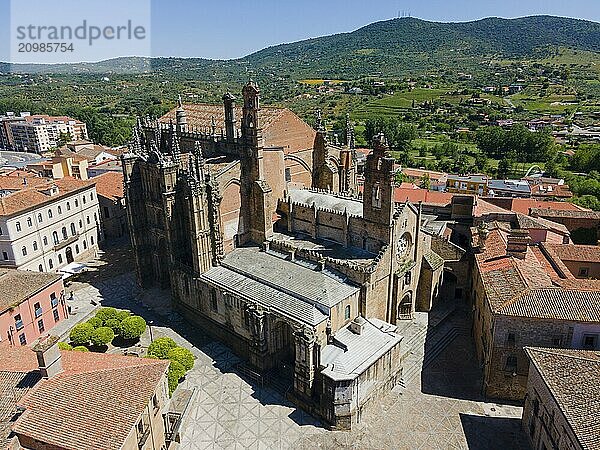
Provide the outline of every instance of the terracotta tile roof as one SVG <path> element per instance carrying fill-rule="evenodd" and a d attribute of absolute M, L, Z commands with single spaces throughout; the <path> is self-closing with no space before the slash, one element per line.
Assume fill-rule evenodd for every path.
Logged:
<path fill-rule="evenodd" d="M 600 292 L 593 291 L 570 290 L 559 288 L 550 288 L 546 289 L 529 289 L 496 310 L 499 314 L 523 317 L 529 317 L 586 322 L 600 322 Z"/>
<path fill-rule="evenodd" d="M 288 109 L 268 106 L 261 106 L 260 112 L 261 126 L 266 147 L 283 147 L 286 154 L 313 148 L 316 132 L 296 115 Z M 186 114 L 188 127 L 206 131 L 211 130 L 214 120 L 217 134 L 225 129 L 224 105 L 208 104 L 187 104 L 183 105 Z M 159 119 L 164 123 L 175 122 L 177 108 L 176 107 Z M 242 106 L 235 106 L 234 109 L 238 131 L 242 116 Z"/>
<path fill-rule="evenodd" d="M 61 197 L 77 190 L 87 188 L 94 185 L 94 180 L 88 180 L 84 181 L 70 177 L 66 177 L 58 180 L 52 180 L 44 178 L 39 179 L 45 181 L 34 187 L 28 187 L 12 193 L 0 198 L 0 215 L 5 216 L 9 216 L 35 208 L 47 203 L 52 202 Z M 50 189 L 54 184 L 59 190 L 59 194 L 51 196 L 44 192 Z M 0 184 L 2 179 L 8 177 L 0 177 Z"/>
<path fill-rule="evenodd" d="M 545 197 L 566 198 L 570 198 L 574 196 L 570 189 L 568 185 L 537 184 L 539 185 L 531 185 L 531 195 L 534 197 Z"/>
<path fill-rule="evenodd" d="M 407 202 L 416 203 L 421 202 L 432 205 L 443 206 L 450 204 L 453 196 L 453 194 L 436 191 L 432 191 L 424 189 L 409 189 L 395 188 L 394 193 L 394 198 L 395 202 L 402 203 Z"/>
<path fill-rule="evenodd" d="M 10 308 L 18 305 L 43 289 L 63 279 L 60 275 L 49 273 L 7 269 L 0 269 L 0 314 L 4 312 Z"/>
<path fill-rule="evenodd" d="M 96 188 L 98 195 L 114 200 L 118 200 L 124 197 L 123 174 L 122 172 L 106 172 L 92 179 L 96 182 Z"/>
<path fill-rule="evenodd" d="M 0 176 L 0 190 L 12 191 L 16 191 L 24 189 L 29 187 L 33 188 L 41 186 L 47 185 L 52 182 L 50 179 L 46 178 L 30 176 L 15 176 L 11 174 L 7 176 Z"/>
<path fill-rule="evenodd" d="M 583 209 L 569 202 L 545 201 L 532 199 L 518 198 L 508 199 L 510 198 L 496 198 L 485 198 L 485 200 L 512 211 L 528 215 L 531 208 L 549 209 L 558 210 L 569 210 L 576 211 Z"/>
<path fill-rule="evenodd" d="M 600 246 L 588 245 L 582 245 L 568 244 L 564 245 L 558 244 L 545 243 L 543 247 L 550 251 L 563 261 L 570 261 L 591 262 L 600 263 Z"/>
<path fill-rule="evenodd" d="M 600 220 L 600 212 L 580 210 L 567 210 L 547 209 L 531 208 L 530 214 L 534 216 L 538 216 L 546 218 L 570 218 L 593 219 Z"/>
<path fill-rule="evenodd" d="M 600 448 L 600 353 L 592 351 L 559 349 L 526 348 L 525 351 L 544 382 L 552 394 L 557 405 L 569 424 L 583 449 L 592 450 Z"/>
<path fill-rule="evenodd" d="M 447 178 L 447 174 L 441 172 L 431 171 L 423 169 L 409 168 L 403 168 L 402 171 L 403 174 L 409 177 L 416 178 L 420 178 L 427 174 L 429 175 L 430 180 L 435 181 L 444 180 Z"/>
<path fill-rule="evenodd" d="M 120 448 L 161 381 L 168 367 L 168 361 L 105 354 L 62 351 L 63 371 L 52 378 L 39 381 L 18 403 L 26 409 L 12 427 L 15 432 L 48 444 L 70 449 L 116 450 Z M 26 347 L 0 347 L 0 368 L 13 358 L 22 359 L 19 369 L 37 366 L 35 354 Z M 14 363 L 10 361 L 9 368 L 15 368 Z"/>
<path fill-rule="evenodd" d="M 474 214 L 475 217 L 480 217 L 484 215 L 491 214 L 510 214 L 510 211 L 503 208 L 499 207 L 480 198 L 478 198 L 475 205 Z"/>

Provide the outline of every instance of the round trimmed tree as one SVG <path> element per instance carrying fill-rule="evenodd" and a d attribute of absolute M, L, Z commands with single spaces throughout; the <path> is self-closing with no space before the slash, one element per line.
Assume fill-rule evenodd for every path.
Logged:
<path fill-rule="evenodd" d="M 109 344 L 115 338 L 115 334 L 111 328 L 107 327 L 98 327 L 92 334 L 90 340 L 92 345 L 100 347 Z"/>
<path fill-rule="evenodd" d="M 71 343 L 76 346 L 80 346 L 88 344 L 94 331 L 94 329 L 92 325 L 86 322 L 85 323 L 81 323 L 74 326 L 69 335 Z"/>
<path fill-rule="evenodd" d="M 171 361 L 170 363 L 167 378 L 168 376 L 169 395 L 171 395 L 177 387 L 180 381 L 185 375 L 185 368 L 179 362 L 175 361 Z"/>
<path fill-rule="evenodd" d="M 139 339 L 144 332 L 146 328 L 146 322 L 142 317 L 138 316 L 129 316 L 121 322 L 121 337 L 126 340 L 130 340 Z"/>
<path fill-rule="evenodd" d="M 161 337 L 156 339 L 149 345 L 148 350 L 148 354 L 153 355 L 161 359 L 168 359 L 168 355 L 169 351 L 176 348 L 177 346 L 176 342 L 170 337 Z"/>
<path fill-rule="evenodd" d="M 117 319 L 118 317 L 118 311 L 116 308 L 110 307 L 103 307 L 99 309 L 95 315 L 95 317 L 101 320 L 104 325 L 108 319 Z"/>
<path fill-rule="evenodd" d="M 73 346 L 65 342 L 59 342 L 58 344 L 58 348 L 61 350 L 69 351 L 73 349 Z"/>
<path fill-rule="evenodd" d="M 103 324 L 103 323 L 102 319 L 99 318 L 95 316 L 86 321 L 95 329 L 96 329 L 102 326 Z"/>
<path fill-rule="evenodd" d="M 128 310 L 120 310 L 117 312 L 116 319 L 120 321 L 121 321 L 131 316 L 131 312 Z"/>
<path fill-rule="evenodd" d="M 73 351 L 84 352 L 89 352 L 89 349 L 84 346 L 75 346 L 77 347 L 73 347 Z"/>
<path fill-rule="evenodd" d="M 185 368 L 186 372 L 192 369 L 194 365 L 194 356 L 191 351 L 185 348 L 181 347 L 177 347 L 172 349 L 168 352 L 167 356 L 169 360 L 178 362 Z"/>
<path fill-rule="evenodd" d="M 121 332 L 121 321 L 117 319 L 108 319 L 104 325 L 106 327 L 107 327 L 111 328 L 115 335 L 116 334 L 120 334 Z"/>

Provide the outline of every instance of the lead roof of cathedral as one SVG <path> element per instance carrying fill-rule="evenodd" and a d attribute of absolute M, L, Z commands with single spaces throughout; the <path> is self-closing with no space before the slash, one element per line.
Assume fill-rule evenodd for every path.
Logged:
<path fill-rule="evenodd" d="M 363 204 L 361 201 L 349 198 L 340 197 L 332 194 L 316 192 L 309 190 L 290 190 L 288 194 L 293 203 L 298 203 L 310 206 L 314 204 L 317 209 L 326 210 L 331 210 L 340 213 L 344 213 L 345 210 L 350 215 L 362 217 L 363 213 Z"/>

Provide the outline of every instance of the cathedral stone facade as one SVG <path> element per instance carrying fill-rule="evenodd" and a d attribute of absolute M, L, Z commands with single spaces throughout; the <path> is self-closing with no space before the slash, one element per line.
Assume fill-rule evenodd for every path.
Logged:
<path fill-rule="evenodd" d="M 432 243 L 436 238 L 422 226 L 421 205 L 394 203 L 394 160 L 388 156 L 384 136 L 377 137 L 366 163 L 363 194 L 358 196 L 352 128 L 349 121 L 343 145 L 330 145 L 318 116 L 316 132 L 288 110 L 261 107 L 258 85 L 250 81 L 243 89 L 241 109 L 229 93 L 223 97 L 224 106 L 181 104 L 160 120 L 142 119 L 136 126 L 130 154 L 124 158 L 125 187 L 128 203 L 128 214 L 139 282 L 144 286 L 160 285 L 171 289 L 175 307 L 188 319 L 231 347 L 248 362 L 240 369 L 288 385 L 288 397 L 335 428 L 347 429 L 360 420 L 361 411 L 394 385 L 401 375 L 401 337 L 396 332 L 398 321 L 412 319 L 417 304 L 431 305 L 438 292 L 445 261 L 433 252 Z"/>

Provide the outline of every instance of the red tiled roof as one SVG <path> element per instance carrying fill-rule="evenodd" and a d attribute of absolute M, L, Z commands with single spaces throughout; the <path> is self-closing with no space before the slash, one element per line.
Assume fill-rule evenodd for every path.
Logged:
<path fill-rule="evenodd" d="M 409 202 L 414 203 L 422 202 L 426 204 L 441 206 L 445 206 L 451 203 L 453 195 L 449 193 L 434 191 L 423 189 L 411 189 L 395 188 L 394 193 L 394 198 L 395 202 L 402 203 L 409 201 Z"/>
<path fill-rule="evenodd" d="M 120 199 L 124 197 L 123 176 L 122 172 L 106 172 L 92 179 L 96 182 L 96 188 L 98 195 L 114 200 Z"/>
<path fill-rule="evenodd" d="M 169 362 L 165 361 L 105 354 L 61 351 L 63 371 L 51 378 L 42 380 L 18 402 L 25 410 L 12 427 L 16 433 L 62 448 L 75 449 L 117 450 L 121 447 L 165 375 Z M 30 371 L 38 368 L 35 353 L 26 347 L 4 347 L 0 348 L 0 371 Z"/>
<path fill-rule="evenodd" d="M 558 244 L 545 243 L 544 247 L 554 253 L 559 258 L 564 261 L 570 261 L 593 262 L 600 263 L 600 246 L 588 245 L 582 245 L 568 244 L 564 245 Z"/>

